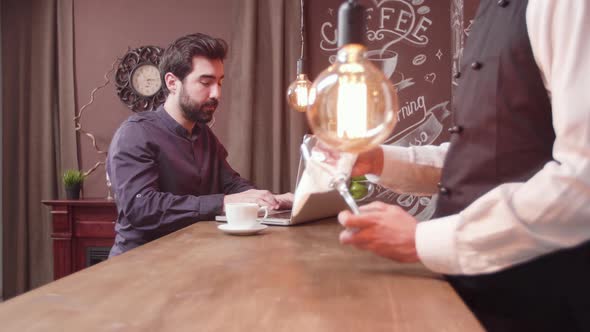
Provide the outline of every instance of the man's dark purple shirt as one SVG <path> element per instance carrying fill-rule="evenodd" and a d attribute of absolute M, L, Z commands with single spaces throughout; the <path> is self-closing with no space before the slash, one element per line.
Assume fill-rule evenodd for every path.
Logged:
<path fill-rule="evenodd" d="M 240 177 L 226 161 L 227 152 L 207 125 L 197 123 L 191 134 L 178 123 L 160 106 L 156 111 L 140 113 L 132 116 L 122 124 L 113 137 L 108 154 L 107 169 L 115 195 L 118 214 L 115 243 L 109 255 L 114 256 L 173 232 L 201 220 L 212 220 L 215 215 L 222 212 L 224 195 L 236 193 L 255 188 L 250 182 Z"/>

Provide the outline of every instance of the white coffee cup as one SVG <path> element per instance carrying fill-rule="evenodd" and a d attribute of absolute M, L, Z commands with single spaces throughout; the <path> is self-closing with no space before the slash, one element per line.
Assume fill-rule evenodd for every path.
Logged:
<path fill-rule="evenodd" d="M 258 216 L 258 212 L 262 210 L 264 211 L 264 215 L 263 219 L 268 216 L 268 208 L 265 206 L 260 207 L 257 203 L 229 203 L 225 205 L 225 211 L 228 225 L 237 228 L 242 228 L 244 229 L 251 228 L 258 224 L 257 218 Z"/>

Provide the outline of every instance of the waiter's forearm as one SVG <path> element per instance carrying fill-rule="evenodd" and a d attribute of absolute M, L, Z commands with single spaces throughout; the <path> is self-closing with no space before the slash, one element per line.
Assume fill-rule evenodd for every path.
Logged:
<path fill-rule="evenodd" d="M 437 193 L 438 189 L 437 184 L 440 178 L 441 170 L 449 143 L 445 143 L 440 146 L 424 146 L 412 147 L 382 146 L 384 154 L 384 166 L 380 177 L 368 175 L 367 177 L 370 181 L 377 182 L 399 193 L 409 193 L 423 195 L 429 195 Z"/>

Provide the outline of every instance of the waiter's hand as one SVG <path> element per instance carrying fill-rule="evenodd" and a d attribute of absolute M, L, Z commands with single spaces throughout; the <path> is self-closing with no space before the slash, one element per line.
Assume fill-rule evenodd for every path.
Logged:
<path fill-rule="evenodd" d="M 419 258 L 416 250 L 415 239 L 416 227 L 417 223 L 416 219 L 399 207 L 379 202 L 375 202 L 361 207 L 361 215 L 354 215 L 348 211 L 341 212 L 338 216 L 338 220 L 346 229 L 340 233 L 340 243 L 345 244 L 352 245 L 360 249 L 370 251 L 376 254 L 396 261 L 405 263 L 418 262 Z"/>
<path fill-rule="evenodd" d="M 292 208 L 294 197 L 293 193 L 290 192 L 282 194 L 278 194 L 274 196 L 277 201 L 278 201 L 279 205 L 278 209 L 283 210 Z"/>
<path fill-rule="evenodd" d="M 224 196 L 224 210 L 225 208 L 225 204 L 232 203 L 255 203 L 261 206 L 265 206 L 271 209 L 280 209 L 280 203 L 270 191 L 264 190 L 251 189 L 246 191 L 239 193 L 227 195 Z"/>

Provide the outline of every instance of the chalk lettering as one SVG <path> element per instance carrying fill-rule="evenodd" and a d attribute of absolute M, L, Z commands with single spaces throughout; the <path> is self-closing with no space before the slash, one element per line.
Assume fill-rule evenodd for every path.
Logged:
<path fill-rule="evenodd" d="M 320 48 L 325 51 L 331 51 L 336 50 L 338 49 L 337 44 L 337 29 L 334 28 L 332 23 L 330 22 L 324 22 L 321 27 L 321 31 L 322 39 L 320 43 Z M 328 33 L 332 32 L 332 38 L 328 37 Z M 331 31 L 329 30 L 332 29 Z"/>
<path fill-rule="evenodd" d="M 428 43 L 428 37 L 425 35 L 420 35 L 419 37 L 418 33 L 421 31 L 427 32 L 428 27 L 432 25 L 432 21 L 426 17 L 422 16 L 424 17 L 421 17 L 413 31 L 411 35 L 416 38 L 416 40 L 423 42 L 424 44 Z M 428 26 L 424 25 L 428 23 Z"/>
<path fill-rule="evenodd" d="M 398 110 L 397 115 L 398 121 L 401 121 L 409 117 L 414 113 L 421 110 L 424 114 L 426 111 L 425 100 L 425 96 L 420 96 L 414 101 L 406 101 L 404 105 L 405 106 L 400 107 L 399 112 Z"/>
<path fill-rule="evenodd" d="M 407 25 L 409 21 L 410 21 L 412 17 L 412 13 L 404 10 L 401 10 L 398 19 L 397 24 L 394 30 L 401 33 L 404 33 L 411 29 L 411 26 L 406 26 L 405 29 L 401 27 L 402 23 Z"/>
<path fill-rule="evenodd" d="M 382 8 L 381 9 L 381 16 L 380 25 L 380 29 L 383 29 L 385 25 L 384 26 L 385 21 L 391 18 L 392 17 L 388 15 L 385 13 L 389 12 L 392 14 L 394 14 L 396 9 L 384 7 Z"/>
<path fill-rule="evenodd" d="M 415 4 L 405 0 L 373 0 L 375 7 L 366 9 L 365 14 L 367 18 L 366 34 L 367 38 L 370 42 L 388 39 L 388 43 L 383 45 L 383 49 L 387 49 L 393 45 L 401 41 L 405 41 L 416 46 L 424 46 L 430 41 L 426 35 L 432 23 L 431 19 L 424 15 L 430 14 L 429 6 L 415 7 L 423 2 L 417 1 Z M 335 22 L 330 21 L 322 23 L 321 30 L 321 37 L 320 48 L 325 51 L 333 51 L 337 50 L 337 31 Z"/>

